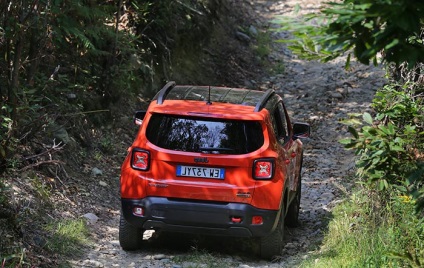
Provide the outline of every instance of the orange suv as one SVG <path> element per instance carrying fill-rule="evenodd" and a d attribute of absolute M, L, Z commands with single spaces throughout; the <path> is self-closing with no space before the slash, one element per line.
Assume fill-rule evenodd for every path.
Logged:
<path fill-rule="evenodd" d="M 282 99 L 274 90 L 262 91 L 224 87 L 194 86 L 178 85 L 170 81 L 156 95 L 146 111 L 136 113 L 135 121 L 140 127 L 136 138 L 130 148 L 121 168 L 120 187 L 122 207 L 119 231 L 120 246 L 125 250 L 134 250 L 140 248 L 144 230 L 155 230 L 238 237 L 258 237 L 261 257 L 269 259 L 279 255 L 282 251 L 284 225 L 297 226 L 301 194 L 301 173 L 303 152 L 301 139 L 310 135 L 310 125 L 303 123 L 291 123 Z"/>

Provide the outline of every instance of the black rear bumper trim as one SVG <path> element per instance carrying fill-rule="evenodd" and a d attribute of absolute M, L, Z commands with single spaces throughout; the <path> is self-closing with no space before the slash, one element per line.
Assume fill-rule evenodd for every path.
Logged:
<path fill-rule="evenodd" d="M 236 203 L 218 203 L 202 202 L 190 200 L 172 200 L 162 197 L 148 197 L 143 199 L 121 199 L 123 215 L 127 222 L 135 226 L 146 230 L 151 229 L 175 232 L 240 237 L 260 237 L 268 234 L 276 227 L 279 212 L 274 210 L 266 210 L 256 208 L 248 204 Z M 133 215 L 133 206 L 143 207 L 144 213 L 142 217 Z M 257 225 L 252 224 L 252 216 L 262 216 L 263 220 L 263 224 Z M 238 222 L 233 220 L 234 217 L 241 220 Z"/>

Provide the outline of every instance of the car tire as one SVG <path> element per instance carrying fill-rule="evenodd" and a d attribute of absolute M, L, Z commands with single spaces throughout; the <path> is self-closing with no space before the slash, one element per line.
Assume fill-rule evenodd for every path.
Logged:
<path fill-rule="evenodd" d="M 299 216 L 301 197 L 301 181 L 302 181 L 301 177 L 301 173 L 303 161 L 303 153 L 301 157 L 301 162 L 299 170 L 299 175 L 295 198 L 293 199 L 288 208 L 287 214 L 285 220 L 285 222 L 286 226 L 291 227 L 298 227 L 300 224 L 299 220 Z"/>
<path fill-rule="evenodd" d="M 278 224 L 274 231 L 269 234 L 265 236 L 260 238 L 260 257 L 269 260 L 273 260 L 281 256 L 282 251 L 283 247 L 284 229 L 284 212 L 285 210 L 283 206 Z"/>
<path fill-rule="evenodd" d="M 139 228 L 137 228 L 127 222 L 121 213 L 120 219 L 119 230 L 119 241 L 121 246 L 123 250 L 130 251 L 139 249 L 141 247 L 143 236 L 143 230 Z"/>
<path fill-rule="evenodd" d="M 294 198 L 289 206 L 285 220 L 285 223 L 287 227 L 297 227 L 300 225 L 299 218 L 300 204 L 301 192 L 300 194 L 301 186 L 301 181 L 299 180 L 297 188 L 297 192 L 295 198 Z"/>

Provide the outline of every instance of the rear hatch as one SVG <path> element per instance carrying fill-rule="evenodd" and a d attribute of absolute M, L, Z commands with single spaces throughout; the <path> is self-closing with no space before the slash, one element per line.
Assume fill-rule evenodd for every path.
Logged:
<path fill-rule="evenodd" d="M 252 160 L 258 158 L 264 143 L 263 127 L 259 121 L 245 120 L 220 119 L 203 117 L 174 115 L 154 113 L 150 119 L 145 134 L 148 141 L 147 146 L 151 154 L 150 176 L 146 177 L 147 181 L 147 196 L 162 196 L 170 198 L 223 202 L 235 202 L 250 203 L 254 193 L 255 181 L 252 177 Z"/>

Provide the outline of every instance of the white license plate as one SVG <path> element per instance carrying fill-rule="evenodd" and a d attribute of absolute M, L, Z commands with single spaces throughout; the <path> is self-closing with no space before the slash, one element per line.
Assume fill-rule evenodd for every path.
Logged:
<path fill-rule="evenodd" d="M 192 166 L 188 166 L 178 165 L 177 168 L 176 175 L 178 176 L 191 177 L 210 178 L 219 179 L 224 179 L 225 173 L 225 169 L 223 168 L 212 168 L 206 167 Z"/>

